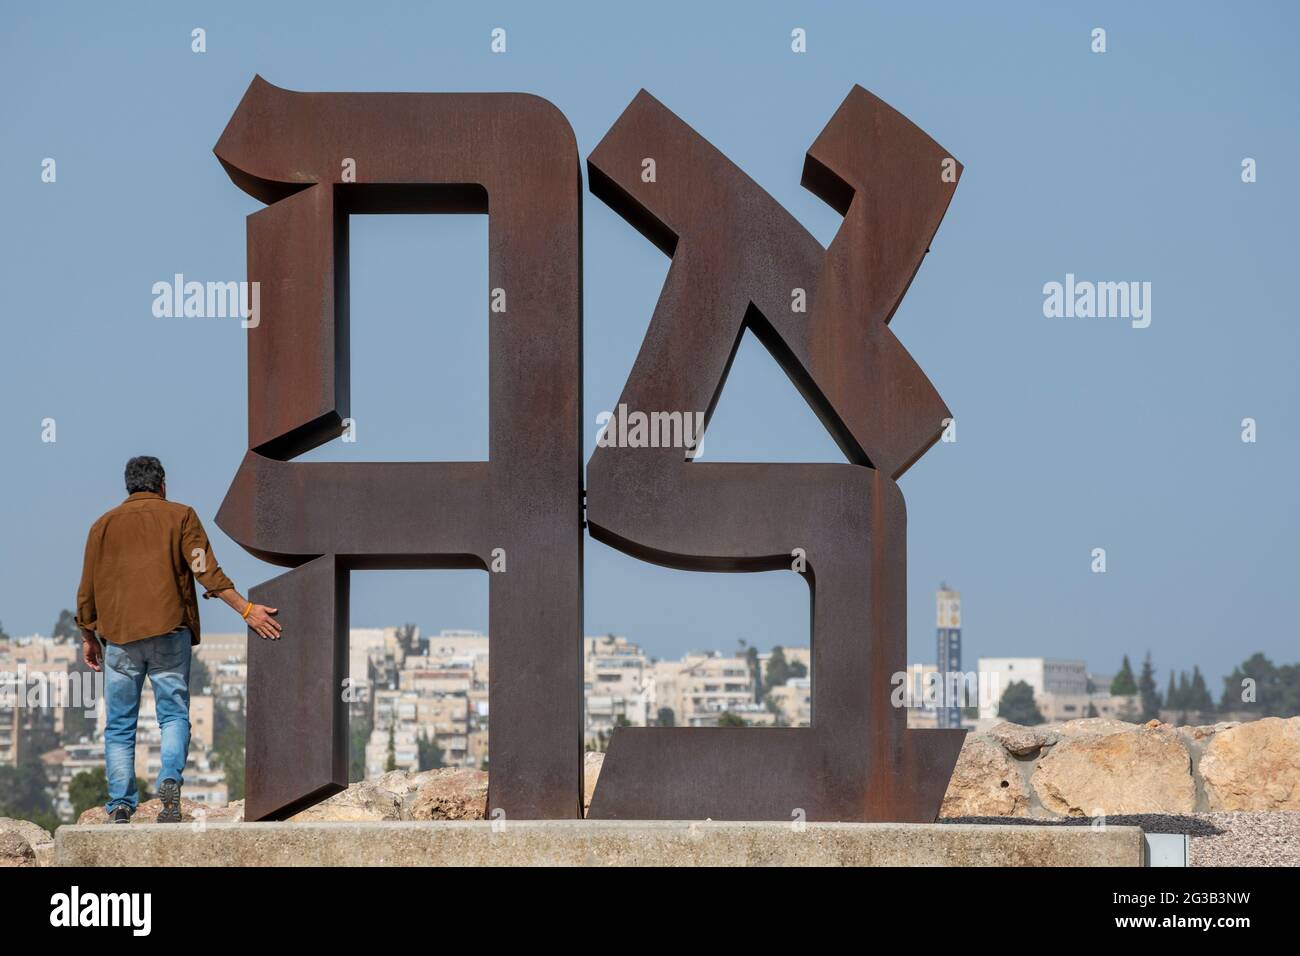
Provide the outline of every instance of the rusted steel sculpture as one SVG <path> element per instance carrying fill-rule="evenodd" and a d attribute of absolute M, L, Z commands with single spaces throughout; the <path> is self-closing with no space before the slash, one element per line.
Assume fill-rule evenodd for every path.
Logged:
<path fill-rule="evenodd" d="M 346 704 L 348 571 L 355 568 L 496 568 L 490 576 L 491 670 L 491 807 L 517 819 L 581 816 L 582 599 L 580 166 L 573 133 L 561 113 L 539 97 L 517 94 L 397 94 L 293 93 L 257 79 L 250 86 L 214 150 L 237 186 L 270 206 L 248 217 L 248 278 L 261 284 L 261 316 L 249 333 L 249 447 L 216 520 L 221 528 L 255 556 L 294 569 L 252 590 L 252 600 L 279 607 L 285 638 L 274 642 L 249 639 L 246 817 L 251 820 L 282 818 L 347 786 L 348 746 Z M 350 213 L 487 213 L 489 209 L 489 287 L 504 291 L 505 312 L 490 315 L 490 461 L 463 462 L 302 463 L 290 459 L 339 435 L 349 414 L 348 217 Z M 354 162 L 355 182 L 339 182 L 345 158 Z"/>
<path fill-rule="evenodd" d="M 518 94 L 300 94 L 277 89 L 256 78 L 214 150 L 237 186 L 269 205 L 248 220 L 249 278 L 260 283 L 262 315 L 249 333 L 249 448 L 216 520 L 250 553 L 293 570 L 253 590 L 252 599 L 279 607 L 286 638 L 250 641 L 246 816 L 252 820 L 284 817 L 347 786 L 346 648 L 349 569 L 411 567 L 492 569 L 490 593 L 491 808 L 514 818 L 581 817 L 582 591 L 580 171 L 570 126 L 546 101 Z M 940 436 L 948 409 L 888 326 L 948 206 L 959 166 L 907 119 L 856 86 L 809 151 L 802 182 L 845 217 L 828 250 L 724 156 L 647 93 L 640 93 L 589 158 L 590 188 L 672 258 L 672 266 L 620 404 L 643 412 L 712 413 L 743 331 L 752 330 L 777 359 L 849 459 L 849 464 L 713 464 L 682 447 L 599 447 L 588 465 L 587 518 L 594 537 L 643 560 L 690 570 L 755 571 L 790 567 L 796 553 L 812 593 L 812 727 L 772 729 L 618 728 L 588 815 L 600 818 L 934 820 L 965 732 L 906 730 L 904 709 L 891 706 L 892 676 L 905 670 L 905 511 L 896 479 Z M 490 287 L 505 292 L 507 312 L 490 318 L 490 460 L 485 462 L 301 463 L 292 459 L 340 434 L 349 406 L 347 216 L 356 212 L 485 213 L 489 208 Z M 344 159 L 352 161 L 356 182 L 339 182 Z"/>
<path fill-rule="evenodd" d="M 846 217 L 828 251 L 714 147 L 643 90 L 587 160 L 591 190 L 673 259 L 666 281 L 619 405 L 642 410 L 713 411 L 744 329 L 752 330 L 780 363 L 850 460 L 848 464 L 760 464 L 695 462 L 679 448 L 599 446 L 588 464 L 587 520 L 594 537 L 641 559 L 681 569 L 748 572 L 790 567 L 793 554 L 803 553 L 812 600 L 812 720 L 809 728 L 616 728 L 588 814 L 594 818 L 934 821 L 963 741 L 964 731 L 908 731 L 903 708 L 890 706 L 891 675 L 905 671 L 905 509 L 895 479 L 941 435 L 947 409 L 925 376 L 887 327 L 949 204 L 959 165 L 910 121 L 864 90 L 855 86 L 807 154 L 802 183 Z M 807 312 L 791 311 L 802 292 Z M 650 158 L 656 175 L 642 175 Z"/>

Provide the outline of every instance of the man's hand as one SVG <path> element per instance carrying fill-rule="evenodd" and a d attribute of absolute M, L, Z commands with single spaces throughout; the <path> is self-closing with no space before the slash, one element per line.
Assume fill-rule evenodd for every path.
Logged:
<path fill-rule="evenodd" d="M 249 627 L 265 639 L 279 639 L 282 626 L 270 616 L 278 613 L 278 609 L 246 601 L 234 588 L 227 588 L 217 593 L 217 596 L 243 617 Z M 249 611 L 245 617 L 244 612 L 247 607 Z"/>
<path fill-rule="evenodd" d="M 93 672 L 100 672 L 102 668 L 102 649 L 97 639 L 93 636 L 86 636 L 83 632 L 83 656 L 86 664 Z"/>
<path fill-rule="evenodd" d="M 254 603 L 246 619 L 248 625 L 264 639 L 279 639 L 282 627 L 271 615 L 278 614 L 278 609 Z"/>

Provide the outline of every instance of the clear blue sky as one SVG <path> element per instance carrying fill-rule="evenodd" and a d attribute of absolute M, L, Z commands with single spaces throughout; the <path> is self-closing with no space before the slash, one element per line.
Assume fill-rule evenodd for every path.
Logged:
<path fill-rule="evenodd" d="M 942 579 L 964 592 L 966 654 L 1083 657 L 1098 672 L 1151 650 L 1159 672 L 1199 664 L 1213 681 L 1256 648 L 1279 660 L 1296 660 L 1297 470 L 1296 297 L 1300 72 L 1295 4 L 779 3 L 271 4 L 267 3 L 6 4 L 0 20 L 3 347 L 0 351 L 0 619 L 10 633 L 48 632 L 60 608 L 72 606 L 87 524 L 122 498 L 121 467 L 130 454 L 158 454 L 168 468 L 170 495 L 193 505 L 210 527 L 218 557 L 241 589 L 276 574 L 220 534 L 212 519 L 246 446 L 245 345 L 237 321 L 154 319 L 150 286 L 179 272 L 201 281 L 245 278 L 245 216 L 260 207 L 231 184 L 210 151 L 254 73 L 296 90 L 528 91 L 551 99 L 570 119 L 583 160 L 641 86 L 677 112 L 828 242 L 840 220 L 798 185 L 803 154 L 854 82 L 898 107 L 964 163 L 966 172 L 925 264 L 892 324 L 958 417 L 958 443 L 936 447 L 901 480 L 909 507 L 909 657 L 933 659 L 933 591 Z M 486 456 L 486 223 L 478 217 L 365 217 L 353 229 L 353 406 L 360 441 L 315 451 L 314 459 L 454 459 Z M 587 632 L 623 632 L 655 653 L 807 641 L 807 590 L 793 574 L 705 575 L 654 568 L 587 542 Z M 594 445 L 596 413 L 617 401 L 669 262 L 589 193 L 584 204 L 587 447 Z M 745 343 L 707 437 L 710 460 L 839 460 L 839 454 L 762 347 Z M 487 628 L 487 576 L 468 572 L 373 573 L 354 576 L 352 624 Z M 1152 282 L 1152 326 L 1138 331 L 1119 319 L 1045 319 L 1042 286 L 1070 272 L 1083 279 Z M 204 605 L 207 630 L 234 630 L 239 621 L 222 606 Z M 791 28 L 807 29 L 808 53 L 790 52 Z M 507 29 L 508 53 L 490 53 L 489 32 Z M 1108 573 L 1090 573 L 1092 548 L 1107 549 Z M 1258 183 L 1241 183 L 1242 158 L 1258 160 Z M 1090 52 L 1090 31 L 1105 27 L 1109 52 Z M 1258 443 L 1240 442 L 1240 421 L 1257 419 Z M 207 53 L 191 53 L 191 28 L 207 30 Z M 41 443 L 41 419 L 57 420 L 57 443 Z M 57 160 L 57 183 L 40 182 L 43 158 Z"/>

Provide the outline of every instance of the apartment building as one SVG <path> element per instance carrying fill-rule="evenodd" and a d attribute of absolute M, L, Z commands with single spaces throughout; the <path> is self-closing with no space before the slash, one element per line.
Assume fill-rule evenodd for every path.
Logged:
<path fill-rule="evenodd" d="M 0 766 L 14 766 L 19 763 L 24 736 L 23 732 L 22 709 L 15 707 L 0 707 Z"/>
<path fill-rule="evenodd" d="M 788 666 L 796 669 L 802 668 L 804 677 L 811 677 L 811 655 L 809 647 L 786 647 L 782 646 L 782 654 Z M 769 675 L 768 670 L 773 655 L 771 651 L 757 654 L 763 686 L 766 687 L 769 683 Z"/>
<path fill-rule="evenodd" d="M 811 679 L 805 678 L 790 678 L 785 684 L 768 690 L 768 697 L 776 708 L 781 724 L 785 726 L 804 727 L 811 725 Z"/>
<path fill-rule="evenodd" d="M 614 727 L 624 723 L 636 726 L 646 726 L 656 717 L 652 709 L 654 686 L 651 663 L 639 646 L 620 636 L 610 635 L 584 637 L 584 734 L 588 745 L 598 745 L 599 741 L 608 738 Z"/>
<path fill-rule="evenodd" d="M 979 707 L 980 720 L 996 718 L 1001 696 L 1012 682 L 1025 682 L 1033 689 L 1035 698 L 1041 704 L 1045 702 L 1045 694 L 1066 698 L 1087 698 L 1088 692 L 1087 664 L 1083 661 L 1034 657 L 1013 658 L 1009 657 L 993 658 L 980 657 L 978 661 L 979 685 L 982 691 Z"/>
<path fill-rule="evenodd" d="M 673 710 L 674 724 L 678 726 L 716 726 L 718 718 L 725 712 L 751 713 L 756 705 L 766 714 L 766 710 L 755 699 L 754 679 L 748 662 L 744 657 L 724 656 L 716 652 L 691 652 L 678 661 L 657 661 L 653 666 L 656 710 L 666 708 Z"/>
<path fill-rule="evenodd" d="M 480 766 L 487 757 L 487 721 L 488 637 L 476 631 L 444 630 L 418 643 L 424 653 L 394 653 L 396 629 L 381 629 L 392 633 L 379 634 L 378 630 L 360 637 L 367 654 L 370 684 L 365 688 L 372 731 L 365 747 L 364 761 L 367 777 L 383 773 L 388 764 L 391 739 L 393 761 L 398 768 L 410 771 L 419 770 L 419 741 L 432 741 L 441 749 L 443 766 Z M 385 673 L 399 658 L 402 666 L 393 673 Z"/>

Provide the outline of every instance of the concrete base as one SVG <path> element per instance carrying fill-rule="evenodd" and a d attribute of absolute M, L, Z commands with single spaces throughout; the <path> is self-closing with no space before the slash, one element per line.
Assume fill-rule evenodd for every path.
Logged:
<path fill-rule="evenodd" d="M 1140 827 L 1060 827 L 1011 825 L 806 823 L 750 822 L 572 821 L 333 823 L 211 823 L 202 828 L 189 824 L 146 824 L 60 827 L 56 834 L 55 865 L 70 866 L 779 866 L 1143 866 L 1144 834 Z"/>

